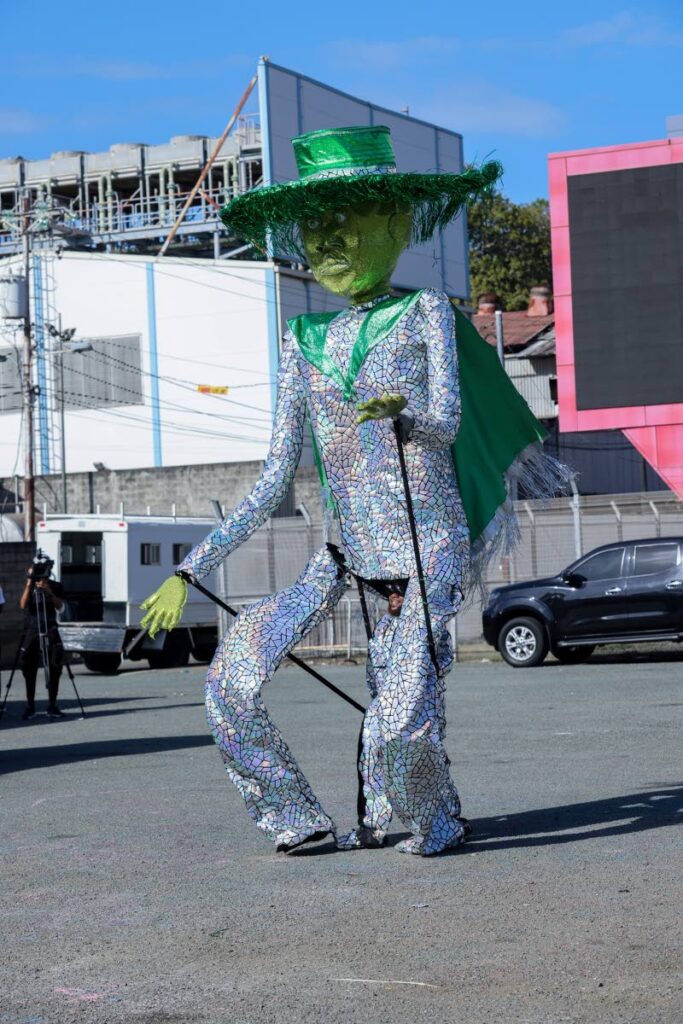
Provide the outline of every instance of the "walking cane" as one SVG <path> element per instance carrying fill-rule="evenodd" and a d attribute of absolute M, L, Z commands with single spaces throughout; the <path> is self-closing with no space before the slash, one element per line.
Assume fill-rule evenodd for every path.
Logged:
<path fill-rule="evenodd" d="M 402 438 L 399 418 L 395 417 L 392 421 L 397 444 L 399 461 L 404 491 L 418 579 L 427 633 L 430 656 L 437 676 L 439 672 L 437 657 L 427 596 L 413 506 L 409 485 L 405 460 L 404 443 Z"/>
<path fill-rule="evenodd" d="M 286 657 L 296 665 L 302 669 L 364 715 L 366 710 L 364 707 L 343 691 L 337 687 L 298 657 L 290 653 Z M 219 597 L 196 581 L 187 572 L 179 571 L 175 574 L 184 580 L 217 605 L 234 617 L 238 617 L 238 612 L 220 599 Z"/>

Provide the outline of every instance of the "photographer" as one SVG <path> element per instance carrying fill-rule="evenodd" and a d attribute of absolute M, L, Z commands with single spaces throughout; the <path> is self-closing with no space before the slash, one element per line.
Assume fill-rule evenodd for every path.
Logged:
<path fill-rule="evenodd" d="M 65 714 L 57 707 L 57 695 L 62 668 L 63 650 L 57 627 L 57 613 L 64 605 L 64 589 L 59 582 L 49 579 L 52 562 L 38 557 L 28 569 L 26 582 L 20 601 L 20 608 L 26 612 L 25 632 L 21 649 L 21 665 L 26 685 L 27 706 L 22 716 L 23 721 L 35 716 L 35 693 L 37 673 L 41 667 L 45 668 L 48 679 L 48 699 L 47 716 L 53 718 L 62 718 Z M 41 635 L 43 639 L 43 648 L 41 654 Z"/>

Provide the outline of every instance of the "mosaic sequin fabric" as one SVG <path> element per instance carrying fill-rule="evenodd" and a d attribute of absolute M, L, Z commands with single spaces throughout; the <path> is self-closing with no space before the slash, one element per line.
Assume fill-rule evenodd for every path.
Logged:
<path fill-rule="evenodd" d="M 402 851 L 428 856 L 460 843 L 464 836 L 458 792 L 450 777 L 449 762 L 444 746 L 445 730 L 445 675 L 453 662 L 447 623 L 462 601 L 462 593 L 453 585 L 429 581 L 427 588 L 431 618 L 439 665 L 438 677 L 430 657 L 417 580 L 410 580 L 400 616 L 381 618 L 369 647 L 368 684 L 372 699 L 365 717 L 359 770 L 363 781 L 364 809 L 359 825 L 377 841 L 384 836 L 394 812 L 413 834 L 412 838 L 399 845 Z M 339 840 L 340 848 L 351 849 L 360 846 L 357 830 Z"/>
<path fill-rule="evenodd" d="M 206 686 L 206 705 L 209 722 L 228 774 L 242 795 L 249 813 L 261 830 L 279 845 L 292 847 L 314 833 L 334 831 L 333 823 L 323 810 L 262 700 L 261 690 L 288 652 L 336 605 L 349 584 L 325 547 L 314 555 L 293 586 L 252 605 L 242 613 L 219 647 L 209 669 Z"/>
<path fill-rule="evenodd" d="M 408 618 L 388 614 L 380 619 L 369 642 L 367 669 L 367 684 L 371 700 L 363 724 L 361 753 L 358 766 L 363 788 L 362 811 L 359 822 L 360 829 L 367 830 L 376 842 L 383 839 L 393 815 L 393 811 L 384 778 L 383 763 L 383 737 L 382 698 L 391 691 L 395 670 L 391 659 L 402 658 L 406 645 L 411 645 L 413 639 L 407 634 Z M 453 662 L 452 646 L 448 631 L 435 622 L 438 646 L 437 655 L 439 673 L 435 683 L 435 735 L 442 746 L 445 739 L 446 724 L 445 715 L 445 678 Z M 357 829 L 338 840 L 341 848 L 355 848 L 361 845 Z M 455 816 L 461 812 L 457 791 L 449 780 L 449 797 Z M 457 610 L 458 592 L 453 595 L 453 611 Z M 430 680 L 425 682 L 427 686 L 433 685 Z"/>
<path fill-rule="evenodd" d="M 384 666 L 376 667 L 377 690 L 366 724 L 363 768 L 370 821 L 381 832 L 393 810 L 414 834 L 402 849 L 427 856 L 461 842 L 460 806 L 443 745 L 443 681 L 437 677 L 430 658 L 394 434 L 389 419 L 357 424 L 357 403 L 389 391 L 404 394 L 414 425 L 405 453 L 435 639 L 441 646 L 448 621 L 460 604 L 469 551 L 468 533 L 450 452 L 458 427 L 460 406 L 453 311 L 447 296 L 428 289 L 381 342 L 369 352 L 355 380 L 353 397 L 345 398 L 341 386 L 302 357 L 291 334 L 286 335 L 279 376 L 278 404 L 269 454 L 262 475 L 252 491 L 205 541 L 192 551 L 179 568 L 200 579 L 213 569 L 272 513 L 282 501 L 298 464 L 307 414 L 310 418 L 338 517 L 339 538 L 350 570 L 368 579 L 411 577 L 401 614 L 393 631 Z M 297 600 L 292 602 L 289 589 L 250 608 L 231 631 L 211 666 L 207 695 L 210 722 L 228 770 L 260 827 L 273 839 L 331 827 L 261 702 L 260 686 L 272 675 L 280 659 L 332 605 L 338 590 L 319 586 L 318 572 L 333 572 L 323 552 L 296 582 Z M 342 312 L 328 326 L 326 352 L 345 375 L 364 315 L 386 296 Z"/>
<path fill-rule="evenodd" d="M 351 569 L 366 578 L 408 577 L 416 571 L 392 424 L 389 420 L 371 420 L 358 427 L 356 404 L 388 391 L 400 393 L 409 400 L 406 411 L 416 422 L 405 455 L 425 575 L 452 583 L 462 580 L 462 560 L 467 551 L 468 534 L 450 451 L 458 427 L 460 406 L 453 309 L 447 297 L 428 288 L 385 340 L 371 349 L 355 381 L 355 400 L 343 400 L 341 389 L 311 364 L 302 360 L 302 370 L 309 397 L 311 420 L 337 514 L 342 546 Z M 347 310 L 329 324 L 326 353 L 345 374 L 364 315 L 382 299 Z"/>
<path fill-rule="evenodd" d="M 460 407 L 453 308 L 445 295 L 426 288 L 415 305 L 383 342 L 370 351 L 355 381 L 355 397 L 345 400 L 341 386 L 303 359 L 290 332 L 286 333 L 278 380 L 278 402 L 271 445 L 262 476 L 253 489 L 214 532 L 188 556 L 179 568 L 201 580 L 273 513 L 284 498 L 299 461 L 308 410 L 338 516 L 340 538 L 349 568 L 367 578 L 394 578 L 413 574 L 414 559 L 393 430 L 388 419 L 357 424 L 357 404 L 387 391 L 402 393 L 408 400 L 407 412 L 416 422 L 405 451 L 425 576 L 460 584 L 468 548 L 468 533 L 450 451 L 458 427 Z M 382 296 L 366 304 L 345 310 L 330 325 L 327 332 L 327 354 L 345 374 L 364 315 L 387 296 Z"/>

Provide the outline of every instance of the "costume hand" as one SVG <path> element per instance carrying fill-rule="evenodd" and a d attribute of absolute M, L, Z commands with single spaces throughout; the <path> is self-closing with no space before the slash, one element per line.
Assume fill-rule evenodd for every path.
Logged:
<path fill-rule="evenodd" d="M 400 394 L 392 393 L 385 393 L 383 395 L 358 404 L 357 408 L 360 414 L 357 419 L 358 425 L 371 419 L 396 418 L 407 405 L 407 399 Z"/>
<path fill-rule="evenodd" d="M 142 602 L 141 609 L 147 611 L 140 624 L 143 628 L 147 629 L 150 637 L 154 638 L 160 629 L 173 630 L 180 623 L 187 598 L 187 583 L 178 576 L 172 576 L 164 581 L 160 588 Z"/>

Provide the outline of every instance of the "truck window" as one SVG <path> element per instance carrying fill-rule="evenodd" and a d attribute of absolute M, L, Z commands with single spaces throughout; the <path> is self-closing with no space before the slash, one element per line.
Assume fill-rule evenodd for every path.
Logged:
<path fill-rule="evenodd" d="M 173 562 L 176 566 L 185 559 L 192 549 L 192 545 L 189 543 L 175 543 L 173 546 Z"/>
<path fill-rule="evenodd" d="M 653 574 L 675 568 L 678 563 L 678 546 L 675 542 L 650 545 L 635 545 L 635 556 L 634 575 L 642 575 Z"/>
<path fill-rule="evenodd" d="M 596 553 L 588 557 L 585 561 L 575 566 L 574 571 L 589 580 L 612 579 L 621 575 L 624 552 L 623 546 Z"/>
<path fill-rule="evenodd" d="M 95 565 L 101 565 L 101 545 L 97 544 L 85 546 L 85 558 L 84 560 L 86 564 Z"/>
<path fill-rule="evenodd" d="M 161 548 L 160 544 L 150 543 L 142 543 L 140 546 L 140 565 L 161 565 Z"/>

